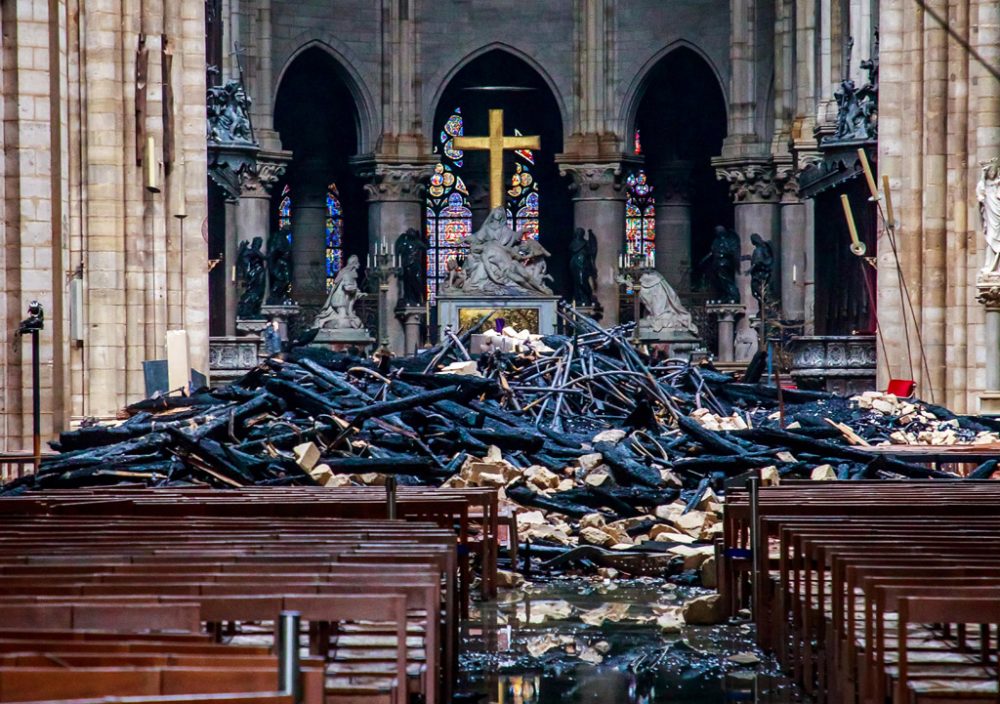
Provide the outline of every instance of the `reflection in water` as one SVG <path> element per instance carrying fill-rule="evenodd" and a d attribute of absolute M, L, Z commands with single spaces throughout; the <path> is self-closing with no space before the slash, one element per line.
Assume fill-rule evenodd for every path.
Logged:
<path fill-rule="evenodd" d="M 530 588 L 525 592 L 506 592 L 497 603 L 482 604 L 463 632 L 459 690 L 480 694 L 480 701 L 495 704 L 652 704 L 688 702 L 706 704 L 740 701 L 779 704 L 805 701 L 780 673 L 774 662 L 755 649 L 750 625 L 739 624 L 716 627 L 685 627 L 678 633 L 664 632 L 656 622 L 657 614 L 681 604 L 695 593 L 650 579 L 605 584 L 581 580 L 562 580 Z"/>

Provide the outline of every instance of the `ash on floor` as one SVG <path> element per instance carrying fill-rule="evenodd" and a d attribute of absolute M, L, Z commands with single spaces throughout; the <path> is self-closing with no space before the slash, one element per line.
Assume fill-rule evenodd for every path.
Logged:
<path fill-rule="evenodd" d="M 463 628 L 458 689 L 464 700 L 501 704 L 565 704 L 586 703 L 644 704 L 688 702 L 710 704 L 741 700 L 770 703 L 803 702 L 806 698 L 782 675 L 773 659 L 756 649 L 751 625 L 741 623 L 707 627 L 685 625 L 676 617 L 684 602 L 708 591 L 676 586 L 661 579 L 618 580 L 559 579 L 503 592 L 497 602 L 483 603 Z"/>

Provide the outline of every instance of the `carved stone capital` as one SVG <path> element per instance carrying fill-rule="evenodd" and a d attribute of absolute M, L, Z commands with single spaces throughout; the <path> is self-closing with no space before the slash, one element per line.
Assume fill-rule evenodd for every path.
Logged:
<path fill-rule="evenodd" d="M 397 202 L 402 201 L 423 201 L 426 187 L 426 180 L 433 171 L 432 165 L 407 163 L 386 163 L 373 160 L 355 162 L 356 173 L 363 179 L 368 181 L 364 186 L 369 201 Z"/>
<path fill-rule="evenodd" d="M 717 179 L 729 182 L 730 195 L 735 203 L 774 203 L 780 200 L 784 186 L 771 159 L 765 159 L 735 163 L 719 159 L 712 161 L 716 168 Z"/>
<path fill-rule="evenodd" d="M 245 197 L 264 197 L 269 196 L 274 186 L 285 174 L 287 167 L 287 161 L 270 160 L 258 156 L 255 165 L 243 169 L 239 172 L 241 193 Z"/>
<path fill-rule="evenodd" d="M 978 302 L 982 304 L 988 309 L 1000 310 L 1000 274 L 990 273 L 980 273 L 977 277 L 976 286 Z"/>
<path fill-rule="evenodd" d="M 574 199 L 581 200 L 609 200 L 624 199 L 625 195 L 623 190 L 624 182 L 622 175 L 622 163 L 617 161 L 604 163 L 559 163 L 560 176 L 569 176 L 572 180 L 570 190 Z"/>

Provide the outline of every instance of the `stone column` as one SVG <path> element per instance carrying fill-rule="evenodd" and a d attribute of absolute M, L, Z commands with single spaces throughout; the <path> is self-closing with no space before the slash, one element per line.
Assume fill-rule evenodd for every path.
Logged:
<path fill-rule="evenodd" d="M 686 292 L 691 288 L 690 274 L 691 268 L 691 207 L 692 189 L 691 178 L 693 163 L 685 161 L 676 161 L 649 173 L 654 190 L 656 231 L 655 267 L 677 291 Z"/>
<path fill-rule="evenodd" d="M 622 250 L 625 224 L 625 194 L 621 177 L 621 162 L 574 164 L 560 162 L 560 174 L 571 176 L 574 210 L 574 226 L 593 231 L 597 238 L 598 246 L 596 263 L 597 273 L 597 299 L 603 309 L 602 323 L 610 327 L 618 323 L 618 258 Z"/>
<path fill-rule="evenodd" d="M 371 181 L 365 185 L 369 206 L 369 242 L 372 250 L 382 243 L 394 243 L 397 237 L 411 227 L 421 230 L 424 204 L 425 181 L 433 167 L 423 163 L 382 163 L 370 160 L 356 163 L 359 175 Z M 404 327 L 394 314 L 399 299 L 399 288 L 396 276 L 391 276 L 389 281 L 388 296 L 386 304 L 387 318 L 386 324 L 391 350 L 394 354 L 404 354 Z"/>
<path fill-rule="evenodd" d="M 228 336 L 238 333 L 236 325 L 236 306 L 240 292 L 231 277 L 232 268 L 236 263 L 236 254 L 242 241 L 252 242 L 255 237 L 262 237 L 265 253 L 270 231 L 271 190 L 285 172 L 291 154 L 270 154 L 266 156 L 258 155 L 255 168 L 241 172 L 241 197 L 234 206 L 227 205 L 227 240 L 225 261 L 229 263 L 230 284 L 227 288 L 227 309 L 226 331 Z M 230 217 L 234 222 L 230 227 Z"/>
<path fill-rule="evenodd" d="M 396 315 L 403 324 L 404 332 L 404 336 L 403 353 L 407 355 L 415 354 L 419 350 L 421 339 L 421 326 L 424 316 L 423 308 L 408 307 L 397 309 Z"/>
<path fill-rule="evenodd" d="M 791 320 L 805 320 L 806 243 L 806 233 L 812 231 L 807 228 L 807 204 L 797 197 L 797 181 L 790 175 L 783 183 L 783 193 L 781 198 L 780 247 L 781 262 L 780 273 L 780 297 L 783 318 Z"/>
<path fill-rule="evenodd" d="M 735 230 L 739 233 L 741 241 L 741 264 L 737 278 L 741 299 L 747 310 L 746 316 L 738 322 L 737 337 L 746 336 L 746 331 L 750 329 L 750 319 L 759 316 L 758 303 L 752 295 L 749 268 L 753 247 L 750 238 L 754 232 L 771 243 L 776 261 L 771 283 L 781 281 L 780 263 L 781 259 L 780 243 L 781 221 L 780 205 L 781 187 L 769 158 L 730 160 L 722 158 L 713 160 L 718 178 L 730 183 L 730 193 L 735 205 Z M 737 344 L 737 353 L 742 348 Z"/>
<path fill-rule="evenodd" d="M 326 294 L 325 246 L 327 174 L 324 162 L 306 157 L 297 170 L 297 179 L 293 186 L 292 211 L 293 235 L 292 260 L 293 280 L 293 296 L 300 305 L 317 308 L 323 304 Z"/>

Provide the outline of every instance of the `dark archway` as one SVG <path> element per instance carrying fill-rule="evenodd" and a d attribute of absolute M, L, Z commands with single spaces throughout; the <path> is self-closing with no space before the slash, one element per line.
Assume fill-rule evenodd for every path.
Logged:
<path fill-rule="evenodd" d="M 325 299 L 326 283 L 338 268 L 337 259 L 344 261 L 354 253 L 364 262 L 368 247 L 368 211 L 362 183 L 352 170 L 349 159 L 358 153 L 359 110 L 348 85 L 344 69 L 332 56 L 317 46 L 299 54 L 284 73 L 275 101 L 274 128 L 279 133 L 283 148 L 294 153 L 285 180 L 292 203 L 294 294 L 299 303 L 309 309 L 316 309 Z M 337 187 L 333 194 L 341 206 L 342 221 L 329 217 L 327 203 L 333 184 Z M 278 187 L 274 192 L 273 226 L 277 227 L 277 212 L 284 188 Z M 330 227 L 341 228 L 329 242 Z"/>
<path fill-rule="evenodd" d="M 504 157 L 507 186 L 518 165 L 529 170 L 538 187 L 538 219 L 539 241 L 554 255 L 548 260 L 549 272 L 554 278 L 553 288 L 558 294 L 565 290 L 564 282 L 568 281 L 567 257 L 558 256 L 570 239 L 572 227 L 572 211 L 567 180 L 560 176 L 554 158 L 563 148 L 562 118 L 558 103 L 546 81 L 528 62 L 507 50 L 493 49 L 475 58 L 456 72 L 443 91 L 436 107 L 431 139 L 438 154 L 442 152 L 442 129 L 458 107 L 461 111 L 465 136 L 487 135 L 489 110 L 497 108 L 504 110 L 505 133 L 513 136 L 515 128 L 520 134 L 541 136 L 541 148 L 533 153 L 533 165 L 510 151 Z M 478 227 L 485 217 L 488 206 L 488 158 L 485 152 L 466 151 L 457 170 L 468 189 L 473 227 Z"/>
<path fill-rule="evenodd" d="M 688 47 L 678 47 L 659 59 L 643 79 L 633 127 L 639 133 L 644 167 L 653 189 L 657 211 L 657 265 L 689 303 L 697 304 L 706 281 L 700 262 L 709 251 L 714 225 L 733 226 L 733 207 L 726 184 L 717 181 L 710 159 L 720 154 L 727 131 L 726 101 L 718 77 L 704 58 Z"/>

